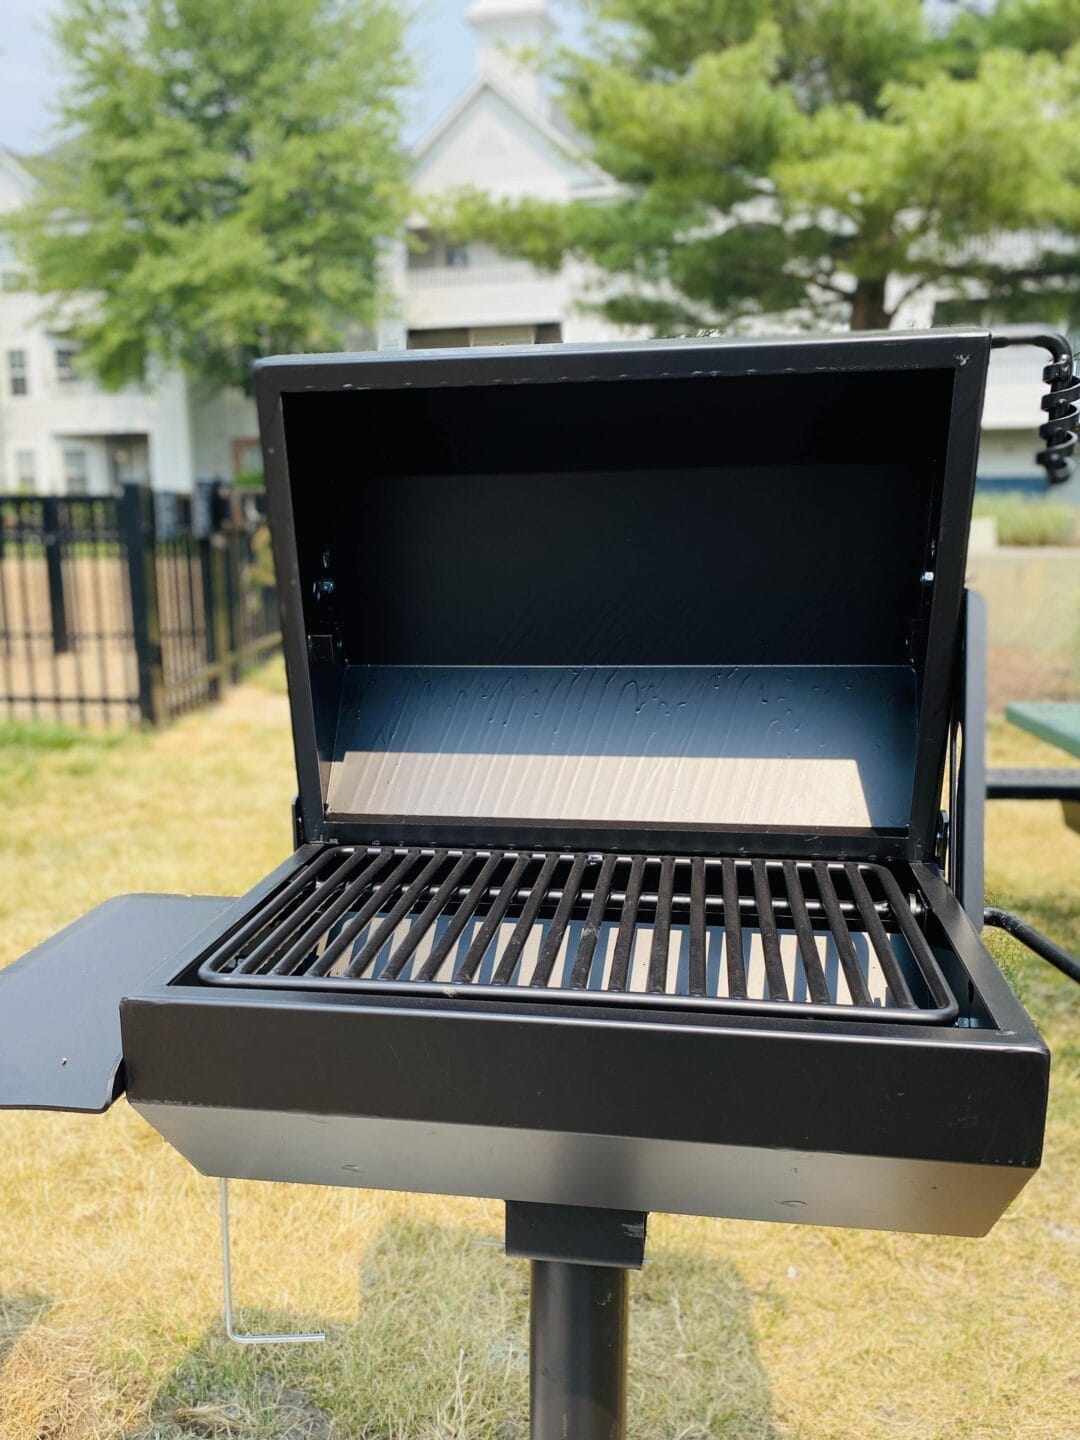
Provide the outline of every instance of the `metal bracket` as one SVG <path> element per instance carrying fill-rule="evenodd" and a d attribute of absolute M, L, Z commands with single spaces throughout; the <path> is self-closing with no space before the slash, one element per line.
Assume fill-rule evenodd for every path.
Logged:
<path fill-rule="evenodd" d="M 323 1342 L 326 1338 L 324 1332 L 304 1332 L 273 1334 L 250 1334 L 240 1333 L 235 1330 L 232 1294 L 230 1236 L 228 1198 L 228 1180 L 222 1177 L 219 1182 L 220 1188 L 220 1215 L 221 1223 L 225 1327 L 228 1338 L 235 1343 L 246 1345 L 261 1344 L 299 1344 Z"/>

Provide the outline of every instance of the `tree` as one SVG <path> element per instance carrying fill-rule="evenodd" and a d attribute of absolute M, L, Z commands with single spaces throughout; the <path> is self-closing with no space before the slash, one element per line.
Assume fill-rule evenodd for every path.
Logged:
<path fill-rule="evenodd" d="M 82 362 L 110 388 L 143 379 L 152 360 L 176 364 L 213 382 L 249 386 L 251 360 L 262 353 L 334 347 L 354 325 L 372 323 L 377 308 L 379 238 L 394 233 L 403 213 L 407 161 L 399 142 L 402 91 L 412 78 L 403 43 L 405 18 L 393 0 L 66 0 L 54 33 L 67 75 L 60 110 L 64 139 L 42 164 L 40 189 L 5 225 L 36 292 L 52 297 L 51 317 L 82 343 Z"/>
<path fill-rule="evenodd" d="M 1077 312 L 1080 266 L 1073 238 L 1080 220 L 1080 0 L 1004 0 L 996 6 L 952 7 L 953 20 L 933 22 L 919 0 L 649 0 L 583 0 L 595 23 L 585 50 L 556 52 L 551 67 L 562 112 L 619 188 L 610 202 L 493 201 L 473 191 L 457 196 L 438 221 L 461 237 L 473 236 L 552 269 L 570 255 L 589 262 L 608 277 L 598 309 L 616 322 L 647 325 L 659 334 L 735 327 L 759 316 L 779 317 L 789 324 L 847 324 L 856 329 L 888 327 L 903 302 L 930 285 L 939 296 L 994 301 L 1001 310 Z M 1010 233 L 1024 237 L 1018 247 L 1000 243 Z"/>

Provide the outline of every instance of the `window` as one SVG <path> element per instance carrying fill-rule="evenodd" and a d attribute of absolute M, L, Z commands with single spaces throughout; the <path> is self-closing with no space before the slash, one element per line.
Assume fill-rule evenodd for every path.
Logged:
<path fill-rule="evenodd" d="M 88 492 L 89 473 L 88 457 L 85 449 L 72 447 L 64 447 L 62 454 L 65 493 L 72 495 L 82 495 Z"/>
<path fill-rule="evenodd" d="M 25 350 L 19 349 L 10 349 L 7 354 L 8 362 L 10 393 L 14 396 L 26 395 L 28 391 L 27 359 Z"/>
<path fill-rule="evenodd" d="M 530 325 L 523 326 L 497 326 L 475 327 L 470 331 L 470 345 L 477 346 L 525 345 L 535 343 L 537 327 Z"/>
<path fill-rule="evenodd" d="M 261 483 L 262 471 L 262 456 L 260 443 L 258 437 L 232 439 L 232 457 L 233 479 L 250 484 Z"/>
<path fill-rule="evenodd" d="M 464 347 L 470 345 L 470 330 L 463 328 L 456 329 L 427 329 L 409 330 L 407 337 L 407 348 L 414 349 Z"/>
<path fill-rule="evenodd" d="M 55 361 L 57 378 L 60 382 L 65 383 L 77 380 L 79 377 L 75 368 L 75 362 L 77 351 L 75 346 L 67 344 L 61 344 L 55 348 Z"/>
<path fill-rule="evenodd" d="M 448 268 L 464 268 L 470 264 L 469 246 L 456 244 L 447 244 L 445 252 L 445 263 Z"/>
<path fill-rule="evenodd" d="M 14 476 L 16 489 L 20 491 L 34 491 L 36 484 L 36 460 L 35 451 L 28 449 L 17 449 L 14 453 Z"/>

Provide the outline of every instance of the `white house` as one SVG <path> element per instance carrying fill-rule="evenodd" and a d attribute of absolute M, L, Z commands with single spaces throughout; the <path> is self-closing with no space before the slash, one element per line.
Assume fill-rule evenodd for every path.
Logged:
<path fill-rule="evenodd" d="M 157 489 L 189 491 L 197 475 L 229 477 L 260 465 L 254 409 L 242 396 L 220 393 L 204 396 L 177 370 L 160 373 L 151 385 L 130 387 L 110 394 L 80 374 L 76 349 L 68 338 L 43 326 L 41 298 L 17 289 L 20 275 L 12 257 L 0 249 L 0 492 L 103 493 L 127 479 L 149 480 Z M 0 148 L 0 213 L 23 204 L 36 182 L 17 157 Z"/>
<path fill-rule="evenodd" d="M 108 395 L 80 375 L 71 343 L 41 326 L 39 300 L 10 288 L 17 282 L 14 264 L 0 255 L 0 489 L 103 491 L 126 477 L 146 477 L 160 489 L 188 490 L 197 475 L 232 477 L 260 465 L 254 407 L 237 392 L 201 393 L 177 371 L 160 374 L 152 385 Z M 414 187 L 420 197 L 436 196 L 470 185 L 498 197 L 590 198 L 601 203 L 616 193 L 615 183 L 589 159 L 551 107 L 537 70 L 518 62 L 523 49 L 541 46 L 555 31 L 545 0 L 473 0 L 465 14 L 477 37 L 477 75 L 465 91 L 414 147 Z M 628 334 L 581 307 L 596 282 L 584 267 L 570 263 L 554 276 L 479 244 L 455 245 L 430 230 L 418 212 L 401 238 L 387 247 L 385 269 L 391 297 L 378 329 L 379 348 L 603 340 Z M 1008 350 L 992 356 L 979 474 L 988 482 L 1040 485 L 1042 473 L 1034 464 L 1044 354 L 1031 350 Z M 0 149 L 0 212 L 22 203 L 35 182 L 16 158 Z M 919 327 L 943 320 L 925 291 L 905 307 L 900 323 Z M 1065 491 L 1080 502 L 1080 481 L 1074 480 Z"/>
<path fill-rule="evenodd" d="M 537 47 L 551 36 L 554 26 L 543 0 L 474 0 L 465 13 L 477 40 L 477 76 L 461 96 L 414 147 L 414 189 L 420 197 L 437 196 L 469 184 L 497 197 L 534 196 L 562 201 L 575 197 L 603 200 L 615 193 L 614 183 L 585 156 L 550 107 L 537 72 L 516 60 L 523 47 Z M 380 348 L 613 339 L 626 332 L 575 308 L 587 289 L 586 273 L 572 264 L 553 276 L 478 244 L 455 245 L 429 231 L 418 214 L 390 256 L 387 271 L 396 302 L 380 328 Z"/>
<path fill-rule="evenodd" d="M 553 112 L 537 74 L 514 59 L 525 48 L 536 49 L 555 29 L 544 0 L 474 0 L 465 13 L 477 36 L 477 74 L 474 82 L 414 147 L 414 185 L 419 196 L 434 196 L 470 185 L 497 197 L 535 196 L 563 201 L 577 196 L 602 201 L 615 193 L 615 183 L 589 160 Z M 478 244 L 457 245 L 429 232 L 418 215 L 409 226 L 408 241 L 394 246 L 387 269 L 396 304 L 379 329 L 380 348 L 615 339 L 628 333 L 579 308 L 589 293 L 590 280 L 584 268 L 572 264 L 553 276 Z M 1044 474 L 1034 463 L 1041 412 L 1043 352 L 1024 348 L 997 352 L 992 356 L 980 461 L 981 480 L 1042 489 Z M 935 309 L 934 297 L 924 292 L 905 307 L 899 323 L 919 328 L 949 321 Z M 1058 493 L 1080 501 L 1080 481 L 1075 480 Z"/>

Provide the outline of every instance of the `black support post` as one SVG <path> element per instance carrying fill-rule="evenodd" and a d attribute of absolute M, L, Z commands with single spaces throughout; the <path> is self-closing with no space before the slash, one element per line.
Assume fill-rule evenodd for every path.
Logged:
<path fill-rule="evenodd" d="M 953 868 L 950 879 L 960 901 L 976 929 L 982 929 L 984 900 L 984 812 L 986 793 L 985 731 L 987 686 L 987 628 L 985 600 L 979 593 L 969 590 L 965 592 L 963 643 L 963 666 L 961 674 L 961 708 L 962 746 L 958 778 L 957 811 L 953 818 L 954 834 Z"/>
<path fill-rule="evenodd" d="M 642 1266 L 647 1218 L 643 1213 L 507 1201 L 506 1218 L 506 1253 L 531 1259 L 530 1338 L 530 1440 L 625 1440 L 628 1321 L 628 1269 Z"/>
<path fill-rule="evenodd" d="M 530 1325 L 530 1440 L 624 1440 L 626 1429 L 626 1389 L 628 1318 L 628 1275 L 624 1269 L 534 1259 L 531 1268 Z"/>
<path fill-rule="evenodd" d="M 161 629 L 158 596 L 153 494 L 149 487 L 125 482 L 121 507 L 122 529 L 125 544 L 138 679 L 140 716 L 145 723 L 157 725 L 166 718 Z"/>
<path fill-rule="evenodd" d="M 55 496 L 45 496 L 42 500 L 43 541 L 45 553 L 53 648 L 55 655 L 70 652 L 71 645 L 67 622 L 62 560 L 59 502 Z"/>

